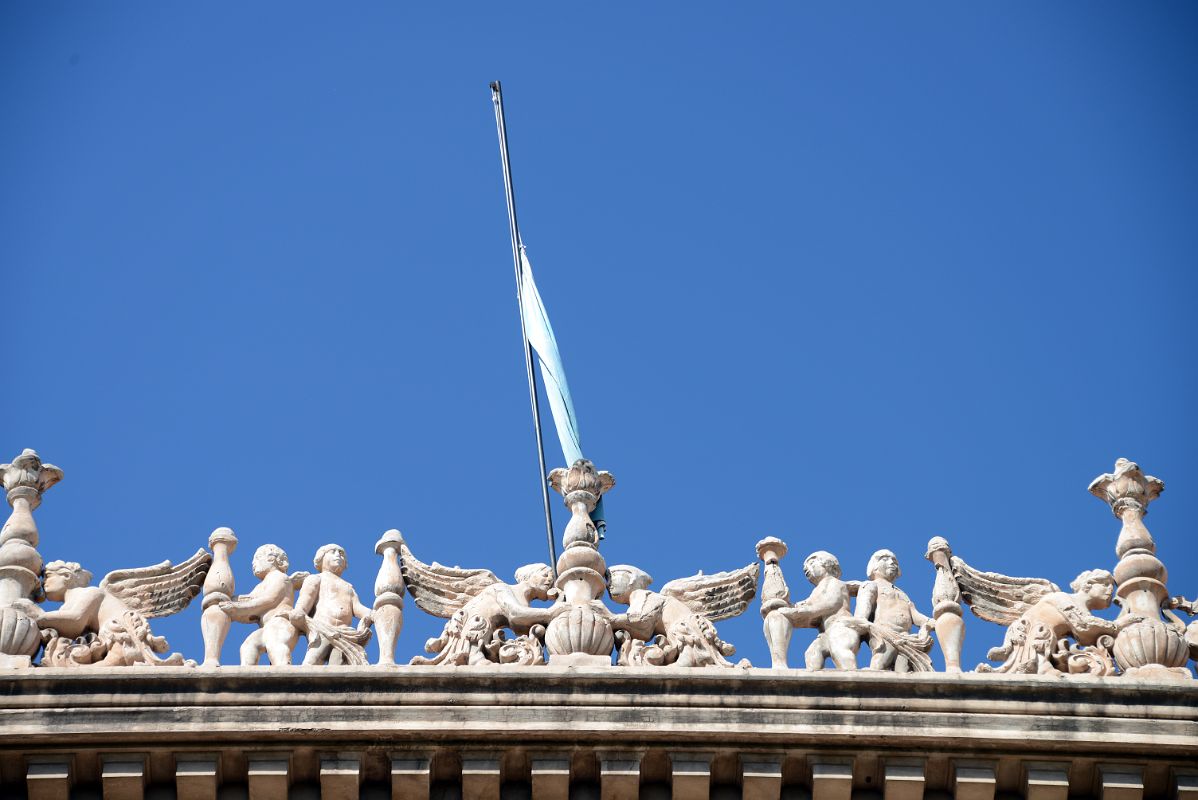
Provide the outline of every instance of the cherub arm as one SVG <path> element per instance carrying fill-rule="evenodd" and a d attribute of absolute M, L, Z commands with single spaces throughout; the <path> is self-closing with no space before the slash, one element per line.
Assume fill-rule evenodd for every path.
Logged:
<path fill-rule="evenodd" d="M 857 595 L 854 616 L 859 619 L 867 621 L 871 621 L 876 609 L 876 603 L 877 587 L 875 582 L 871 580 L 864 583 L 861 587 Z"/>
<path fill-rule="evenodd" d="M 276 607 L 288 598 L 288 593 L 293 591 L 290 581 L 281 573 L 273 573 L 282 576 L 282 581 L 269 575 L 247 595 L 238 596 L 237 600 L 221 603 L 220 608 L 234 620 L 244 622 L 255 620 Z"/>
<path fill-rule="evenodd" d="M 359 627 L 364 628 L 370 627 L 373 622 L 372 609 L 362 603 L 356 591 L 351 588 L 352 596 L 352 603 L 355 615 L 359 618 L 360 622 Z"/>
<path fill-rule="evenodd" d="M 918 610 L 913 601 L 910 601 L 910 612 L 913 623 L 922 628 L 929 627 L 933 624 L 933 620 Z"/>
<path fill-rule="evenodd" d="M 656 633 L 661 620 L 663 600 L 659 594 L 656 598 L 646 598 L 644 602 L 638 603 L 636 599 L 632 600 L 628 611 L 614 616 L 611 623 L 615 628 L 626 631 L 635 638 L 646 641 Z"/>
<path fill-rule="evenodd" d="M 846 585 L 838 579 L 829 577 L 816 586 L 809 597 L 790 608 L 785 608 L 778 611 L 796 627 L 806 627 L 817 625 L 823 620 L 847 608 L 848 594 Z"/>
<path fill-rule="evenodd" d="M 70 591 L 63 604 L 59 609 L 51 611 L 42 611 L 35 618 L 39 628 L 54 628 L 61 636 L 76 637 L 88 632 L 89 628 L 95 627 L 95 620 L 100 606 L 104 598 L 104 592 L 95 587 L 81 587 Z"/>
<path fill-rule="evenodd" d="M 495 592 L 495 599 L 503 614 L 507 618 L 509 626 L 525 628 L 540 624 L 546 624 L 554 618 L 565 609 L 564 604 L 558 603 L 548 607 L 533 607 L 520 602 L 510 588 L 505 590 Z"/>
<path fill-rule="evenodd" d="M 318 598 L 320 583 L 320 574 L 307 577 L 301 586 L 300 592 L 295 607 L 292 612 L 293 616 L 297 614 L 304 617 L 311 616 Z"/>

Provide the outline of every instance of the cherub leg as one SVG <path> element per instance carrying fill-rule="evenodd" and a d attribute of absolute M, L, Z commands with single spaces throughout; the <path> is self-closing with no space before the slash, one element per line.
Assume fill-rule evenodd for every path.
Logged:
<path fill-rule="evenodd" d="M 240 662 L 241 666 L 253 666 L 257 664 L 264 649 L 263 644 L 263 637 L 264 629 L 259 628 L 247 636 L 240 649 Z"/>
<path fill-rule="evenodd" d="M 764 621 L 764 633 L 771 655 L 771 666 L 775 669 L 784 669 L 788 667 L 787 658 L 788 647 L 793 633 L 793 625 L 781 614 L 775 611 L 768 614 Z"/>
<path fill-rule="evenodd" d="M 820 633 L 808 648 L 805 653 L 805 660 L 806 668 L 810 671 L 817 671 L 823 669 L 825 661 L 830 655 L 826 642 L 826 633 Z"/>
<path fill-rule="evenodd" d="M 891 645 L 879 637 L 871 637 L 869 643 L 872 653 L 870 665 L 870 670 L 889 670 L 894 666 L 897 653 Z"/>
<path fill-rule="evenodd" d="M 844 670 L 857 670 L 857 651 L 860 641 L 860 635 L 848 627 L 840 625 L 833 625 L 824 635 L 828 640 L 828 651 L 837 669 Z"/>
<path fill-rule="evenodd" d="M 268 621 L 262 630 L 263 642 L 271 664 L 276 666 L 283 665 L 290 665 L 292 661 L 292 653 L 298 641 L 299 633 L 289 621 L 281 616 Z"/>
<path fill-rule="evenodd" d="M 320 636 L 311 636 L 309 639 L 309 645 L 303 661 L 303 666 L 325 664 L 332 648 L 331 643 L 326 641 Z"/>

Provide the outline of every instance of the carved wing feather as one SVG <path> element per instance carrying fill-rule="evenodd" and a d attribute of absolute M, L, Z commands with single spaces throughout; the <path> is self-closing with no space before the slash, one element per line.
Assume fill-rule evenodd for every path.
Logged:
<path fill-rule="evenodd" d="M 444 566 L 436 562 L 426 564 L 417 559 L 405 543 L 400 543 L 401 571 L 406 587 L 415 599 L 417 606 L 426 612 L 438 617 L 449 618 L 487 587 L 500 582 L 492 571 L 485 569 L 465 569 Z"/>
<path fill-rule="evenodd" d="M 191 557 L 177 565 L 168 560 L 152 566 L 111 571 L 101 582 L 99 588 L 120 599 L 127 606 L 149 619 L 173 614 L 185 608 L 195 596 L 199 594 L 213 557 L 205 549 L 200 549 Z"/>
<path fill-rule="evenodd" d="M 962 598 L 979 618 L 1002 625 L 1009 625 L 1014 622 L 1033 605 L 1048 594 L 1061 591 L 1057 585 L 1045 579 L 1012 577 L 998 573 L 978 571 L 956 556 L 951 557 L 952 570 L 960 589 Z"/>
<path fill-rule="evenodd" d="M 681 601 L 694 611 L 715 622 L 742 614 L 751 600 L 755 597 L 759 571 L 759 563 L 755 562 L 743 568 L 709 575 L 700 574 L 672 581 L 663 586 L 660 593 Z"/>

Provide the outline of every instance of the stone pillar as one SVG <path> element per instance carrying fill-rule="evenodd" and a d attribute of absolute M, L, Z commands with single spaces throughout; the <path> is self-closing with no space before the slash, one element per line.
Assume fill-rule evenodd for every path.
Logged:
<path fill-rule="evenodd" d="M 425 756 L 418 756 L 408 753 L 392 754 L 391 763 L 391 774 L 392 796 L 396 800 L 428 800 L 430 791 L 430 759 Z"/>
<path fill-rule="evenodd" d="M 28 800 L 69 800 L 72 784 L 72 757 L 68 755 L 60 756 L 38 757 L 30 758 L 27 765 L 27 774 L 26 781 Z"/>
<path fill-rule="evenodd" d="M 1136 766 L 1099 764 L 1098 770 L 1101 781 L 1101 800 L 1142 800 L 1144 792 L 1143 768 Z"/>
<path fill-rule="evenodd" d="M 1025 800 L 1068 800 L 1069 790 L 1068 769 L 1066 764 L 1059 764 L 1031 763 L 1026 766 L 1026 779 Z"/>
<path fill-rule="evenodd" d="M 247 777 L 249 800 L 287 800 L 290 783 L 289 756 L 285 753 L 260 753 L 248 755 Z"/>
<path fill-rule="evenodd" d="M 63 478 L 62 470 L 52 465 L 44 464 L 34 450 L 26 449 L 10 463 L 0 465 L 0 475 L 12 512 L 0 531 L 0 669 L 29 667 L 41 644 L 41 635 L 35 621 L 22 610 L 12 606 L 14 601 L 23 600 L 41 601 L 40 577 L 44 563 L 37 549 L 39 536 L 32 512 L 40 505 L 43 493 Z"/>
<path fill-rule="evenodd" d="M 676 752 L 671 754 L 672 774 L 672 800 L 708 800 L 710 793 L 711 767 L 712 753 Z"/>
<path fill-rule="evenodd" d="M 321 800 L 358 800 L 361 780 L 361 755 L 352 751 L 320 755 L 320 774 Z"/>
<path fill-rule="evenodd" d="M 214 530 L 208 540 L 209 547 L 213 552 L 213 560 L 203 584 L 201 627 L 205 652 L 202 667 L 218 667 L 221 649 L 231 623 L 229 616 L 219 608 L 219 603 L 234 599 L 234 578 L 229 559 L 237 544 L 237 538 L 230 528 L 222 527 Z"/>
<path fill-rule="evenodd" d="M 216 800 L 220 782 L 220 754 L 177 754 L 176 759 L 176 790 L 177 800 Z"/>
<path fill-rule="evenodd" d="M 570 760 L 566 755 L 548 755 L 546 756 L 533 756 L 531 764 L 531 787 L 532 797 L 536 800 L 569 800 Z"/>
<path fill-rule="evenodd" d="M 933 610 L 932 614 L 937 638 L 945 659 L 947 673 L 958 673 L 962 672 L 960 661 L 965 632 L 959 587 L 953 574 L 951 564 L 952 552 L 946 540 L 941 537 L 933 537 L 929 542 L 925 557 L 935 566 L 936 576 L 932 594 Z"/>
<path fill-rule="evenodd" d="M 641 755 L 637 753 L 609 753 L 600 755 L 600 780 L 602 800 L 639 800 L 640 788 L 640 767 Z"/>
<path fill-rule="evenodd" d="M 402 628 L 403 618 L 403 596 L 405 587 L 399 563 L 398 550 L 403 541 L 400 531 L 392 529 L 385 532 L 376 545 L 376 553 L 383 557 L 374 588 L 376 598 L 373 605 L 374 630 L 377 635 L 380 653 L 378 665 L 395 666 L 395 652 L 396 642 Z"/>
<path fill-rule="evenodd" d="M 761 594 L 761 614 L 763 618 L 764 635 L 771 654 L 771 667 L 775 669 L 787 669 L 787 652 L 794 629 L 788 620 L 771 612 L 790 605 L 790 594 L 779 563 L 788 551 L 786 543 L 775 537 L 765 537 L 756 544 L 756 553 L 766 568 Z"/>
<path fill-rule="evenodd" d="M 461 778 L 462 800 L 500 800 L 501 766 L 498 754 L 486 753 L 464 753 L 462 757 L 462 774 Z"/>
<path fill-rule="evenodd" d="M 569 610 L 553 618 L 546 628 L 545 641 L 551 666 L 571 666 L 610 667 L 612 650 L 615 644 L 613 630 L 609 621 L 610 613 L 598 600 L 607 589 L 605 560 L 598 550 L 598 532 L 590 517 L 603 494 L 614 486 L 616 480 L 609 472 L 598 472 L 590 461 L 579 458 L 569 469 L 557 468 L 548 477 L 550 484 L 561 494 L 572 515 L 563 535 L 564 550 L 558 560 L 556 586 Z"/>
<path fill-rule="evenodd" d="M 782 786 L 782 756 L 763 756 L 755 755 L 744 760 L 742 766 L 742 800 L 779 800 Z"/>
<path fill-rule="evenodd" d="M 996 774 L 993 766 L 985 765 L 958 765 L 955 769 L 954 796 L 955 800 L 994 800 L 996 789 Z"/>
<path fill-rule="evenodd" d="M 143 800 L 146 781 L 146 755 L 140 754 L 114 754 L 101 756 L 101 780 L 104 800 Z"/>
<path fill-rule="evenodd" d="M 1163 482 L 1142 472 L 1136 463 L 1120 458 L 1115 462 L 1115 472 L 1101 475 L 1090 484 L 1089 491 L 1109 504 L 1115 516 L 1122 520 L 1122 528 L 1115 547 L 1119 561 L 1114 570 L 1117 586 L 1116 595 L 1122 602 L 1123 615 L 1134 615 L 1144 619 L 1120 629 L 1115 638 L 1113 650 L 1116 662 L 1128 677 L 1140 676 L 1186 680 L 1192 677 L 1187 667 L 1188 647 L 1181 623 L 1165 623 L 1160 612 L 1169 597 L 1166 586 L 1167 572 L 1163 563 L 1156 557 L 1154 540 L 1142 521 L 1150 504 L 1164 489 Z"/>
<path fill-rule="evenodd" d="M 851 763 L 817 762 L 812 763 L 812 800 L 851 800 L 853 772 Z"/>
<path fill-rule="evenodd" d="M 884 767 L 884 800 L 922 800 L 925 786 L 925 766 L 921 763 L 886 763 Z"/>

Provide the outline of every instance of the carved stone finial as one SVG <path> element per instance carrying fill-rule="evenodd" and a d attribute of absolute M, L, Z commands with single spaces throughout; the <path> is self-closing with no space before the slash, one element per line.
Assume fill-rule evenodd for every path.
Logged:
<path fill-rule="evenodd" d="M 1124 623 L 1115 636 L 1113 650 L 1116 661 L 1126 674 L 1186 678 L 1192 677 L 1185 665 L 1189 656 L 1183 629 L 1162 619 L 1161 609 L 1169 602 L 1166 567 L 1155 555 L 1155 541 L 1142 521 L 1149 504 L 1159 497 L 1164 488 L 1163 481 L 1143 473 L 1137 463 L 1120 457 L 1116 462 L 1114 472 L 1101 475 L 1089 484 L 1089 491 L 1109 504 L 1115 516 L 1122 520 L 1122 526 L 1116 545 L 1119 561 L 1114 570 L 1114 578 L 1118 585 L 1116 594 L 1124 611 L 1119 620 Z"/>
<path fill-rule="evenodd" d="M 615 478 L 610 473 L 597 471 L 592 462 L 580 458 L 569 469 L 559 468 L 549 474 L 548 479 L 553 488 L 561 494 L 572 515 L 563 537 L 564 550 L 557 562 L 558 578 L 555 585 L 562 593 L 568 608 L 550 622 L 546 630 L 546 642 L 552 664 L 610 666 L 610 656 L 615 644 L 613 630 L 609 620 L 611 613 L 597 600 L 607 588 L 605 561 L 598 551 L 598 531 L 589 516 L 603 494 L 615 485 Z"/>
<path fill-rule="evenodd" d="M 788 551 L 786 543 L 777 537 L 770 536 L 762 539 L 756 545 L 756 551 L 759 558 L 765 565 L 765 574 L 761 595 L 761 613 L 764 618 L 773 609 L 789 605 L 790 601 L 790 593 L 779 563 Z"/>
<path fill-rule="evenodd" d="M 232 619 L 219 605 L 233 601 L 234 593 L 234 578 L 229 559 L 238 542 L 233 530 L 227 527 L 219 527 L 210 534 L 208 542 L 213 554 L 213 561 L 204 582 L 201 621 L 201 628 L 205 652 L 202 667 L 214 667 L 219 665 L 220 652 Z"/>
<path fill-rule="evenodd" d="M 37 549 L 39 534 L 32 512 L 40 505 L 43 493 L 63 478 L 62 470 L 50 464 L 44 464 L 33 449 L 25 449 L 12 463 L 0 465 L 0 470 L 7 499 L 12 511 L 0 532 L 0 668 L 16 668 L 28 666 L 42 643 L 35 620 L 13 603 L 41 598 L 39 578 L 44 562 Z"/>
<path fill-rule="evenodd" d="M 405 589 L 399 561 L 399 548 L 404 543 L 400 531 L 392 529 L 385 532 L 376 545 L 375 552 L 383 557 L 374 588 L 376 598 L 373 605 L 375 629 L 378 635 L 380 654 L 378 664 L 383 665 L 394 665 L 396 641 L 402 628 L 403 618 L 403 596 Z"/>
<path fill-rule="evenodd" d="M 934 565 L 936 576 L 932 594 L 933 613 L 936 635 L 945 658 L 946 672 L 961 673 L 960 659 L 965 633 L 960 589 L 954 577 L 951 564 L 952 552 L 946 539 L 936 536 L 929 541 L 924 557 Z"/>

